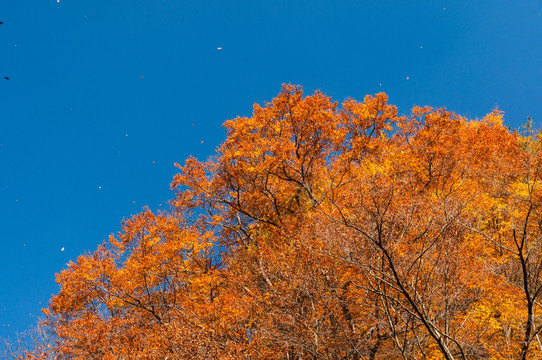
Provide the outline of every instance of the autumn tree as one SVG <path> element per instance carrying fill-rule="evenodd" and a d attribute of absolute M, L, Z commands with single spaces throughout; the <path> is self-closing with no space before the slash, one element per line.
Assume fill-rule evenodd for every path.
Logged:
<path fill-rule="evenodd" d="M 305 97 L 300 87 L 284 85 L 278 97 L 263 106 L 255 105 L 253 115 L 225 122 L 227 136 L 214 158 L 204 162 L 189 157 L 171 183 L 175 194 L 168 212 L 155 214 L 147 210 L 124 222 L 122 232 L 102 244 L 96 252 L 80 256 L 56 277 L 61 287 L 46 310 L 46 324 L 54 336 L 48 356 L 61 359 L 329 359 L 522 359 L 542 355 L 540 300 L 542 288 L 540 162 L 539 138 L 534 134 L 526 136 L 510 131 L 502 123 L 502 114 L 495 110 L 480 120 L 468 120 L 445 109 L 414 107 L 410 116 L 400 116 L 382 92 L 359 102 L 350 98 L 339 105 L 320 92 Z"/>
<path fill-rule="evenodd" d="M 540 136 L 531 131 L 532 123 L 530 119 L 525 133 L 515 136 L 512 142 L 500 141 L 501 147 L 495 150 L 499 152 L 499 156 L 495 157 L 492 165 L 496 171 L 490 173 L 480 174 L 481 185 L 486 189 L 483 208 L 474 209 L 471 221 L 464 224 L 472 232 L 486 239 L 489 246 L 494 248 L 495 255 L 493 261 L 494 272 L 501 278 L 502 286 L 501 292 L 497 294 L 506 307 L 505 311 L 497 309 L 507 340 L 515 342 L 520 349 L 520 359 L 527 359 L 530 352 L 542 356 L 542 345 L 539 334 L 542 329 L 542 309 L 540 303 L 542 287 L 542 259 L 541 255 L 542 195 L 540 187 L 542 164 L 541 159 Z"/>

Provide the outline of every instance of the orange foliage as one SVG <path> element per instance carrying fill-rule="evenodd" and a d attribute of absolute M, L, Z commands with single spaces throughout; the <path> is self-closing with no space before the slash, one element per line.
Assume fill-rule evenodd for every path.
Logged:
<path fill-rule="evenodd" d="M 301 87 L 286 85 L 272 103 L 254 106 L 253 116 L 225 122 L 227 137 L 214 159 L 204 162 L 189 157 L 171 183 L 176 195 L 170 213 L 154 214 L 148 210 L 124 222 L 122 232 L 100 246 L 96 252 L 81 256 L 56 277 L 61 289 L 46 310 L 47 324 L 56 337 L 49 356 L 64 359 L 507 359 L 542 357 L 540 294 L 542 290 L 542 208 L 540 139 L 533 135 L 522 136 L 504 127 L 501 113 L 495 110 L 480 121 L 468 120 L 444 109 L 414 107 L 411 116 L 400 116 L 383 93 L 338 104 L 319 92 L 304 97 Z"/>

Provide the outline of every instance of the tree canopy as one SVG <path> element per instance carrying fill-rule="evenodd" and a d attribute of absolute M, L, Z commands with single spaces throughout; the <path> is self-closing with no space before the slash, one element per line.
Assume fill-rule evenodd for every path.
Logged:
<path fill-rule="evenodd" d="M 122 232 L 102 244 L 95 252 L 81 256 L 56 276 L 61 291 L 51 299 L 44 323 L 52 334 L 51 343 L 25 355 L 30 359 L 301 359 L 351 360 L 378 359 L 541 359 L 542 297 L 542 153 L 538 134 L 513 132 L 503 125 L 503 114 L 495 109 L 481 120 L 469 120 L 445 109 L 415 106 L 409 116 L 401 116 L 384 93 L 338 103 L 318 91 L 305 97 L 300 87 L 285 84 L 276 98 L 262 106 L 254 105 L 253 115 L 224 122 L 228 136 L 213 158 L 203 162 L 190 157 L 180 168 L 171 185 L 175 195 L 169 211 L 157 213 L 147 210 L 123 222 Z"/>

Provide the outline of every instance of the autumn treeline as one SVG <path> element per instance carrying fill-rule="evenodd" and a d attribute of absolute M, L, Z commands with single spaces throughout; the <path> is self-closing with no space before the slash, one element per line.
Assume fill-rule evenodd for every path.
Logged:
<path fill-rule="evenodd" d="M 445 109 L 414 107 L 410 116 L 399 116 L 396 107 L 388 104 L 384 92 L 360 101 L 348 100 L 339 105 L 320 92 L 304 97 L 301 88 L 285 84 L 280 94 L 264 106 L 255 105 L 252 117 L 240 117 L 225 123 L 227 137 L 214 158 L 204 162 L 189 157 L 171 184 L 175 197 L 168 212 L 156 213 L 147 210 L 124 222 L 122 233 L 112 237 L 93 253 L 81 256 L 56 277 L 61 291 L 51 299 L 44 325 L 52 335 L 51 342 L 26 355 L 28 359 L 285 359 L 367 360 L 381 359 L 542 359 L 541 329 L 542 249 L 542 154 L 539 136 L 532 131 L 514 132 L 503 125 L 502 114 L 495 110 L 480 120 L 468 120 Z"/>

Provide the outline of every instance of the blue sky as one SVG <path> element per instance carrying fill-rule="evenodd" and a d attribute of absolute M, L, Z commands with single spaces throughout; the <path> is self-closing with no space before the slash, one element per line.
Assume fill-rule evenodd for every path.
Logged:
<path fill-rule="evenodd" d="M 148 205 L 153 210 L 164 208 L 172 195 L 168 187 L 176 168 L 172 165 L 192 155 L 205 160 L 225 138 L 221 123 L 238 115 L 250 115 L 254 102 L 270 101 L 279 92 L 282 82 L 302 85 L 308 94 L 318 88 L 338 101 L 351 97 L 361 100 L 364 95 L 385 91 L 401 113 L 407 113 L 413 104 L 443 106 L 467 117 L 481 117 L 497 106 L 505 112 L 505 124 L 517 128 L 530 115 L 538 123 L 542 118 L 542 1 L 482 1 L 288 0 L 249 1 L 163 0 L 20 0 L 0 2 L 0 114 L 0 326 L 0 337 L 10 336 L 31 326 L 53 293 L 58 290 L 53 276 L 80 254 L 94 250 L 109 234 L 120 230 L 120 221 Z"/>

